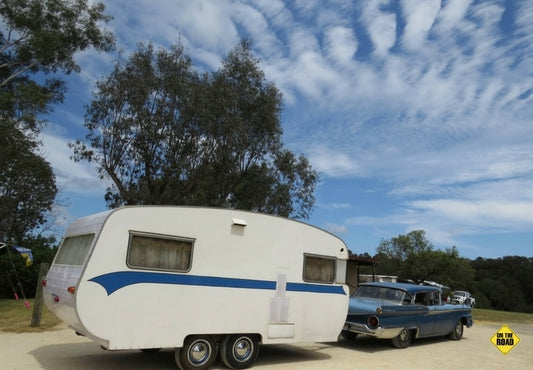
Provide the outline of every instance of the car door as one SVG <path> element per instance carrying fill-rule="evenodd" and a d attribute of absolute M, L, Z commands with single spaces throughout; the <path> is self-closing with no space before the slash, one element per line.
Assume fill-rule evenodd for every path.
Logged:
<path fill-rule="evenodd" d="M 430 305 L 429 299 L 428 292 L 418 292 L 415 296 L 414 303 L 417 307 L 417 313 L 418 311 L 417 320 L 417 324 L 419 331 L 418 336 L 421 337 L 430 336 L 433 331 L 433 313 Z"/>
<path fill-rule="evenodd" d="M 453 312 L 447 309 L 448 305 L 443 305 L 441 299 L 441 294 L 437 291 L 431 292 L 429 302 L 430 302 L 429 311 L 432 317 L 433 327 L 431 334 L 428 334 L 433 336 L 446 334 L 450 332 L 450 327 L 452 327 L 453 316 Z"/>

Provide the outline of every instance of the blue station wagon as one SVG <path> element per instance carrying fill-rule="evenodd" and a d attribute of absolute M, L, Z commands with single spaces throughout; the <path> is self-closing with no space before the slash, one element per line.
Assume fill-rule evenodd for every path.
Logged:
<path fill-rule="evenodd" d="M 398 348 L 405 348 L 409 346 L 413 338 L 418 338 L 438 336 L 446 336 L 453 340 L 461 340 L 464 326 L 471 327 L 473 323 L 471 308 L 465 305 L 455 305 L 442 302 L 440 288 L 429 286 L 400 283 L 372 282 L 374 283 L 361 283 L 350 299 L 348 314 L 342 333 L 343 338 L 352 339 L 359 334 L 369 335 L 379 338 L 392 339 L 392 344 Z"/>

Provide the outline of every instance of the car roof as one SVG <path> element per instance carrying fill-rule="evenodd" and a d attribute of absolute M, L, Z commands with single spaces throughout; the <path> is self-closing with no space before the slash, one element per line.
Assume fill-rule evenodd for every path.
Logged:
<path fill-rule="evenodd" d="M 431 286 L 425 285 L 420 285 L 405 283 L 383 282 L 368 282 L 366 283 L 362 283 L 358 285 L 363 286 L 375 286 L 387 288 L 391 288 L 403 290 L 411 294 L 415 294 L 419 292 L 436 291 L 441 291 L 439 288 Z"/>

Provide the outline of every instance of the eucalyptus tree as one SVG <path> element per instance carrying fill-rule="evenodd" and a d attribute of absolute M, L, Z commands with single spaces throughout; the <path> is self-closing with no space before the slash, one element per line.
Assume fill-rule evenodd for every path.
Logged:
<path fill-rule="evenodd" d="M 295 154 L 283 147 L 280 117 L 282 105 L 281 94 L 274 84 L 268 81 L 259 66 L 259 60 L 253 57 L 249 42 L 243 41 L 224 57 L 220 69 L 212 73 L 198 73 L 180 43 L 168 49 L 155 49 L 151 44 L 143 45 L 128 59 L 117 62 L 111 74 L 99 82 L 92 101 L 87 109 L 85 126 L 88 131 L 86 138 L 73 143 L 74 159 L 96 162 L 100 177 L 109 177 L 113 183 L 105 195 L 110 208 L 126 204 L 173 204 L 213 206 L 246 209 L 287 216 L 307 218 L 314 204 L 313 192 L 318 176 L 304 156 Z"/>
<path fill-rule="evenodd" d="M 12 243 L 21 243 L 24 237 L 34 229 L 45 224 L 47 212 L 51 211 L 57 191 L 54 175 L 50 164 L 34 152 L 36 143 L 28 139 L 8 121 L 0 117 L 0 146 L 1 150 L 0 163 L 0 241 L 8 241 Z"/>
<path fill-rule="evenodd" d="M 23 233 L 28 233 L 43 223 L 57 192 L 54 175 L 49 163 L 40 156 L 37 137 L 45 122 L 45 117 L 55 105 L 62 102 L 66 91 L 64 81 L 54 73 L 59 72 L 66 74 L 79 71 L 80 67 L 74 59 L 76 53 L 92 47 L 100 51 L 109 51 L 114 45 L 113 35 L 102 26 L 111 19 L 104 14 L 104 4 L 85 0 L 1 0 L 0 5 L 0 122 L 2 135 L 0 149 L 0 235 L 3 240 L 20 239 Z"/>

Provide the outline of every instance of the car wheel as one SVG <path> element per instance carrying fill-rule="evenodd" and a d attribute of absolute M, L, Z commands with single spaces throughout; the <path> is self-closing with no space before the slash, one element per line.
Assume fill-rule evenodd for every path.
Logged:
<path fill-rule="evenodd" d="M 223 340 L 220 352 L 221 358 L 223 362 L 228 368 L 235 369 L 244 369 L 250 367 L 257 357 L 259 350 L 259 344 L 255 335 L 228 335 Z"/>
<path fill-rule="evenodd" d="M 459 340 L 462 338 L 463 334 L 463 323 L 460 321 L 458 321 L 455 326 L 453 331 L 450 333 L 449 338 L 453 340 Z"/>
<path fill-rule="evenodd" d="M 344 338 L 346 340 L 355 340 L 358 335 L 358 333 L 356 333 L 348 331 L 342 331 L 341 334 L 342 338 Z"/>
<path fill-rule="evenodd" d="M 183 370 L 188 369 L 204 370 L 210 368 L 217 358 L 218 350 L 216 341 L 210 336 L 193 336 L 186 338 L 186 339 L 182 348 L 177 348 L 175 354 L 175 360 L 178 367 Z"/>
<path fill-rule="evenodd" d="M 406 348 L 410 345 L 411 341 L 411 335 L 412 337 L 411 331 L 407 329 L 403 329 L 399 334 L 398 336 L 392 339 L 392 343 L 394 347 L 399 348 Z"/>

